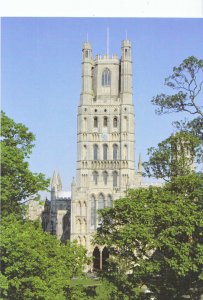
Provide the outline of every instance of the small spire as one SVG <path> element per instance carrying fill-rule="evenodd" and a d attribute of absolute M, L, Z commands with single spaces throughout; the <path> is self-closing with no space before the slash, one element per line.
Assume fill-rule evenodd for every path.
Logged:
<path fill-rule="evenodd" d="M 51 188 L 55 190 L 56 191 L 61 191 L 62 189 L 62 183 L 59 173 L 57 173 L 54 169 L 54 171 L 51 182 Z"/>
<path fill-rule="evenodd" d="M 87 40 L 86 40 L 88 44 L 88 31 L 87 33 Z"/>
<path fill-rule="evenodd" d="M 127 30 L 125 31 L 126 35 L 126 41 L 128 39 L 127 36 Z"/>
<path fill-rule="evenodd" d="M 51 188 L 55 188 L 57 185 L 57 177 L 55 169 L 54 171 L 51 182 Z"/>

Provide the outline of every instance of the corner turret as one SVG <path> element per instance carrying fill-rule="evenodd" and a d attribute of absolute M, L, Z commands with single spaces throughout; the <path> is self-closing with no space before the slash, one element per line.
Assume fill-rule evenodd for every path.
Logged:
<path fill-rule="evenodd" d="M 82 83 L 81 100 L 81 104 L 88 104 L 90 101 L 92 97 L 92 48 L 90 43 L 89 42 L 85 42 L 83 45 L 82 52 Z M 83 103 L 86 102 L 88 103 Z"/>

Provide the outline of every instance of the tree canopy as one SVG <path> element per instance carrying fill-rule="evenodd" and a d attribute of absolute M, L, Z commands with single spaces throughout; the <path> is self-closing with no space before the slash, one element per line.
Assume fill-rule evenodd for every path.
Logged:
<path fill-rule="evenodd" d="M 42 231 L 40 223 L 35 222 L 18 220 L 12 215 L 3 218 L 1 224 L 1 279 L 1 299 L 14 299 L 18 300 L 29 299 L 61 299 L 66 299 L 65 294 L 69 286 L 70 279 L 76 276 L 81 276 L 83 271 L 84 265 L 86 261 L 85 249 L 75 243 L 69 243 L 66 245 L 61 244 L 56 237 Z"/>
<path fill-rule="evenodd" d="M 192 120 L 179 121 L 175 122 L 176 127 L 180 129 L 186 129 L 193 133 L 197 135 L 203 140 L 203 110 L 202 99 L 203 95 L 202 91 L 203 79 L 203 60 L 197 58 L 192 55 L 184 60 L 178 67 L 174 67 L 172 75 L 165 79 L 165 85 L 175 91 L 177 93 L 171 94 L 173 95 L 160 94 L 152 98 L 152 104 L 157 107 L 156 111 L 159 115 L 171 113 L 176 112 L 185 112 L 194 117 Z"/>
<path fill-rule="evenodd" d="M 102 224 L 98 230 L 95 238 L 95 242 L 107 245 L 110 251 L 109 268 L 103 275 L 116 286 L 119 292 L 123 295 L 120 299 L 136 299 L 141 299 L 141 288 L 145 285 L 153 292 L 157 299 L 180 299 L 185 295 L 189 295 L 194 299 L 203 292 L 201 287 L 203 283 L 202 279 L 203 255 L 202 239 L 203 225 L 202 213 L 203 203 L 202 175 L 193 174 L 185 176 L 180 176 L 176 178 L 171 182 L 163 187 L 152 187 L 133 190 L 128 191 L 126 197 L 115 202 L 114 208 L 109 208 L 101 211 Z"/>
<path fill-rule="evenodd" d="M 33 134 L 29 132 L 27 127 L 20 123 L 16 123 L 3 112 L 1 112 L 1 123 L 2 127 L 1 132 L 1 201 L 2 216 L 7 215 L 14 212 L 21 215 L 23 206 L 21 205 L 31 197 L 36 196 L 39 191 L 47 188 L 49 182 L 42 173 L 34 173 L 29 170 L 29 166 L 28 159 L 34 146 L 34 142 L 35 138 Z"/>
<path fill-rule="evenodd" d="M 148 149 L 148 154 L 149 158 L 148 161 L 143 163 L 146 173 L 147 177 L 154 177 L 158 179 L 164 179 L 165 181 L 169 181 L 173 178 L 179 176 L 183 176 L 188 174 L 194 172 L 196 166 L 202 161 L 203 155 L 202 147 L 202 143 L 199 138 L 186 131 L 181 131 L 171 135 L 170 137 L 159 143 L 157 147 L 152 147 Z"/>

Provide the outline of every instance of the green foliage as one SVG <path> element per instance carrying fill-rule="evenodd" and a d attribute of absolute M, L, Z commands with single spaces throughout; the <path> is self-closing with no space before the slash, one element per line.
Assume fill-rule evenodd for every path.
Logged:
<path fill-rule="evenodd" d="M 97 233 L 95 239 L 95 243 L 106 244 L 110 250 L 110 255 L 108 271 L 103 274 L 109 281 L 113 283 L 122 295 L 120 299 L 141 299 L 141 286 L 146 285 L 156 295 L 157 299 L 179 299 L 186 294 L 192 295 L 193 299 L 203 291 L 200 288 L 203 283 L 201 280 L 203 263 L 203 249 L 202 245 L 203 233 L 203 221 L 202 217 L 203 199 L 203 179 L 202 175 L 193 174 L 185 176 L 180 176 L 174 179 L 162 188 L 153 187 L 129 191 L 125 198 L 115 201 L 115 208 L 109 208 L 101 211 L 102 224 Z"/>
<path fill-rule="evenodd" d="M 202 78 L 203 66 L 203 60 L 199 60 L 193 56 L 186 59 L 181 63 L 179 67 L 173 67 L 173 74 L 166 79 L 165 78 L 165 85 L 179 92 L 170 96 L 163 94 L 158 95 L 152 99 L 152 103 L 158 106 L 157 113 L 160 114 L 175 112 L 185 111 L 191 114 L 200 114 L 203 118 L 203 113 L 201 110 L 201 106 L 196 103 L 198 97 L 201 91 L 202 86 L 203 82 Z"/>
<path fill-rule="evenodd" d="M 194 171 L 194 166 L 198 163 L 202 161 L 203 153 L 201 145 L 201 142 L 198 137 L 196 137 L 185 131 L 185 132 L 181 131 L 171 136 L 165 140 L 158 144 L 158 148 L 152 147 L 148 149 L 149 161 L 143 163 L 147 176 L 151 177 L 160 178 L 168 181 L 174 177 L 179 176 L 185 175 Z"/>
<path fill-rule="evenodd" d="M 44 233 L 40 227 L 40 223 L 33 223 L 29 221 L 22 221 L 18 220 L 13 216 L 3 218 L 1 225 L 1 269 L 2 273 L 1 278 L 1 283 L 2 287 L 1 294 L 2 299 L 13 299 L 17 300 L 30 299 L 61 299 L 66 299 L 65 295 L 65 291 L 70 282 L 72 277 L 77 276 L 82 276 L 83 267 L 86 262 L 85 249 L 75 243 L 68 243 L 68 245 L 61 244 L 56 238 L 48 233 Z"/>
<path fill-rule="evenodd" d="M 29 170 L 29 165 L 27 161 L 34 145 L 33 143 L 35 139 L 34 135 L 22 124 L 17 124 L 3 112 L 1 114 L 1 122 L 2 126 L 1 133 L 1 201 L 2 216 L 7 215 L 11 213 L 22 214 L 23 208 L 22 203 L 32 196 L 36 195 L 39 191 L 47 188 L 49 182 L 42 173 L 37 174 L 33 173 Z"/>
<path fill-rule="evenodd" d="M 172 95 L 160 94 L 152 98 L 152 104 L 158 107 L 155 111 L 160 115 L 175 112 L 186 112 L 195 117 L 190 121 L 178 121 L 173 123 L 177 128 L 185 131 L 186 130 L 197 136 L 203 141 L 203 122 L 202 99 L 203 71 L 203 60 L 200 60 L 193 56 L 190 56 L 181 63 L 179 67 L 174 67 L 172 75 L 165 79 L 165 85 L 178 92 Z"/>

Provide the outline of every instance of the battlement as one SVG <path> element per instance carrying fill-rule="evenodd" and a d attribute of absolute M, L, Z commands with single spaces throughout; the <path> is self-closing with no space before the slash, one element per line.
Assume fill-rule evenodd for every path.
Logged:
<path fill-rule="evenodd" d="M 104 56 L 100 55 L 96 55 L 94 62 L 98 62 L 113 63 L 118 63 L 119 61 L 119 59 L 117 55 L 115 54 L 111 55 L 112 56 L 108 55 L 102 55 Z"/>

